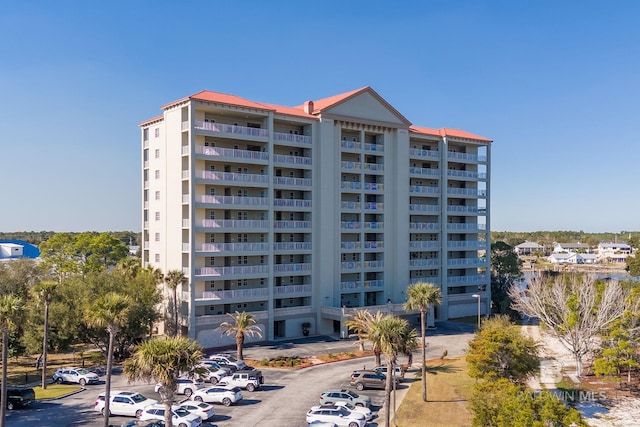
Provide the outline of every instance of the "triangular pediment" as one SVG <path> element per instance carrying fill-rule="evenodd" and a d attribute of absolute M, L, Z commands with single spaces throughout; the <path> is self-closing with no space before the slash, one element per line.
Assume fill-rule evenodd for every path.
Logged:
<path fill-rule="evenodd" d="M 390 124 L 396 124 L 400 126 L 407 126 L 411 123 L 401 114 L 381 97 L 372 88 L 365 88 L 357 92 L 321 109 L 320 114 L 349 118 L 362 119 L 367 121 L 380 122 Z"/>

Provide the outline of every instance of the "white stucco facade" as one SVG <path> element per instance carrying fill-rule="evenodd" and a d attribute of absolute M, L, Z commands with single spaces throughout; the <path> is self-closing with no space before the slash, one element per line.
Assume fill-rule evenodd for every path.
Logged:
<path fill-rule="evenodd" d="M 179 291 L 182 331 L 208 348 L 232 342 L 214 329 L 233 311 L 252 311 L 268 340 L 302 335 L 300 323 L 311 322 L 311 333 L 341 333 L 345 315 L 356 306 L 402 314 L 406 287 L 416 281 L 429 281 L 442 289 L 443 303 L 431 312 L 431 321 L 477 314 L 477 299 L 471 295 L 481 293 L 482 312 L 487 313 L 489 301 L 489 260 L 490 140 L 458 130 L 417 128 L 369 87 L 296 107 L 280 107 L 213 92 L 202 92 L 164 106 L 162 115 L 141 124 L 143 164 L 143 263 L 165 271 L 181 269 L 189 279 Z"/>

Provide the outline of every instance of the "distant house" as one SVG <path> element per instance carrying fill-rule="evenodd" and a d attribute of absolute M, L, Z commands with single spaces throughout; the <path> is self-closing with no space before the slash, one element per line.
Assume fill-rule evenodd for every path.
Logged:
<path fill-rule="evenodd" d="M 570 263 L 569 259 L 572 255 L 576 255 L 572 253 L 564 253 L 558 252 L 560 253 L 554 253 L 550 255 L 547 259 L 550 263 L 555 264 L 568 264 Z"/>
<path fill-rule="evenodd" d="M 593 264 L 597 263 L 597 254 L 579 253 L 570 253 L 568 258 L 566 260 L 567 263 L 574 264 Z"/>
<path fill-rule="evenodd" d="M 591 249 L 589 245 L 580 243 L 554 243 L 553 249 L 553 253 L 591 253 Z"/>
<path fill-rule="evenodd" d="M 599 243 L 599 244 L 596 250 L 599 263 L 600 262 L 622 263 L 626 263 L 626 258 L 631 255 L 633 251 L 631 247 L 625 243 Z"/>
<path fill-rule="evenodd" d="M 544 253 L 544 246 L 540 245 L 535 242 L 526 241 L 518 245 L 516 245 L 514 249 L 517 255 L 522 256 L 526 256 L 531 255 L 535 252 L 539 251 Z"/>
<path fill-rule="evenodd" d="M 38 258 L 40 255 L 40 251 L 35 245 L 19 240 L 0 240 L 0 260 L 5 260 L 25 258 Z"/>

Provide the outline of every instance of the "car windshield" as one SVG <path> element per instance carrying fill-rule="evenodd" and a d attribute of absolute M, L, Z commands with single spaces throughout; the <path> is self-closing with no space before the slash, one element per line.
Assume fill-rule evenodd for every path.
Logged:
<path fill-rule="evenodd" d="M 234 362 L 238 361 L 234 356 L 228 355 L 230 356 L 226 356 L 226 357 L 229 361 Z"/>
<path fill-rule="evenodd" d="M 183 408 L 178 408 L 173 411 L 175 415 L 176 415 L 179 417 L 184 417 L 190 414 L 191 413 L 187 410 Z"/>
<path fill-rule="evenodd" d="M 351 413 L 349 411 L 343 408 L 342 408 L 338 411 L 338 413 L 343 416 L 347 416 Z"/>
<path fill-rule="evenodd" d="M 77 373 L 81 375 L 84 375 L 89 373 L 90 372 L 85 369 L 80 369 L 76 370 Z"/>
<path fill-rule="evenodd" d="M 140 394 L 135 394 L 129 397 L 134 401 L 134 402 L 139 403 L 144 401 L 148 399 L 144 396 Z"/>
<path fill-rule="evenodd" d="M 354 398 L 358 398 L 360 396 L 357 393 L 350 391 L 348 392 L 347 393 L 347 394 Z"/>
<path fill-rule="evenodd" d="M 344 402 L 343 406 L 344 405 L 347 408 L 351 410 L 353 410 L 355 408 L 352 404 L 348 402 Z"/>

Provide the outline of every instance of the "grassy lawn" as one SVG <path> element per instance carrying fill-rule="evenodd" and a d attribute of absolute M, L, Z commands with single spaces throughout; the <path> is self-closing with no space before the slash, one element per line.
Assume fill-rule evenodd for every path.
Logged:
<path fill-rule="evenodd" d="M 82 387 L 78 385 L 64 384 L 48 384 L 46 389 L 44 391 L 40 386 L 34 387 L 35 397 L 37 400 L 57 398 L 82 389 Z"/>
<path fill-rule="evenodd" d="M 433 427 L 462 427 L 471 425 L 472 414 L 467 406 L 467 402 L 471 395 L 474 382 L 467 374 L 467 365 L 464 357 L 440 360 L 438 359 L 427 362 L 427 402 L 422 402 L 422 390 L 420 378 L 420 371 L 412 371 L 407 378 L 411 380 L 415 372 L 417 376 L 404 398 L 398 410 L 395 425 L 402 427 L 422 427 L 426 425 Z"/>

